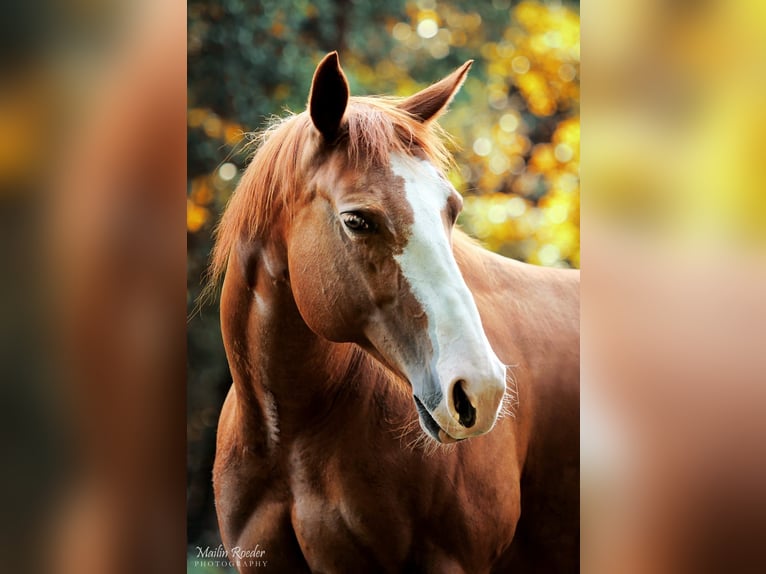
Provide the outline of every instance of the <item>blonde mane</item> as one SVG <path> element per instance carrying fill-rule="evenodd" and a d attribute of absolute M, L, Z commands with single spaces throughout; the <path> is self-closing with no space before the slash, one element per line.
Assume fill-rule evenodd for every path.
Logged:
<path fill-rule="evenodd" d="M 215 233 L 215 241 L 208 273 L 208 287 L 214 289 L 224 275 L 231 250 L 240 241 L 251 241 L 265 238 L 281 217 L 291 217 L 293 207 L 301 195 L 307 192 L 305 182 L 310 161 L 320 149 L 319 135 L 312 123 L 308 113 L 304 111 L 278 120 L 257 136 L 258 148 L 228 204 Z M 386 165 L 391 152 L 409 154 L 422 153 L 441 169 L 449 168 L 453 160 L 445 145 L 449 136 L 434 122 L 423 122 L 397 107 L 403 99 L 387 97 L 351 97 L 344 118 L 344 132 L 334 148 L 345 154 L 349 165 L 358 170 L 364 170 L 374 165 Z"/>

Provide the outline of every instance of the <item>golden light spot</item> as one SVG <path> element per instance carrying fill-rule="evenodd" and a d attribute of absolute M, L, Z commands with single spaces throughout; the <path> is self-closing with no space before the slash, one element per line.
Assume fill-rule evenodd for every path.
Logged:
<path fill-rule="evenodd" d="M 193 233 L 198 231 L 203 227 L 210 217 L 210 212 L 205 208 L 197 205 L 187 198 L 187 230 Z"/>
<path fill-rule="evenodd" d="M 475 140 L 473 146 L 473 151 L 478 155 L 483 157 L 488 155 L 492 150 L 492 143 L 489 138 L 484 137 L 480 137 Z"/>
<path fill-rule="evenodd" d="M 215 138 L 220 138 L 222 131 L 223 124 L 221 120 L 216 115 L 211 113 L 206 118 L 203 123 L 203 129 L 208 137 Z"/>
<path fill-rule="evenodd" d="M 445 30 L 440 30 L 439 33 L 430 44 L 428 47 L 429 52 L 433 58 L 438 59 L 442 59 L 446 57 L 449 53 L 450 49 L 448 41 L 440 38 L 441 32 Z"/>
<path fill-rule="evenodd" d="M 578 185 L 578 180 L 577 176 L 569 173 L 565 173 L 560 176 L 557 181 L 557 185 L 563 192 L 567 193 L 576 192 Z"/>
<path fill-rule="evenodd" d="M 516 114 L 512 113 L 505 113 L 500 119 L 499 124 L 502 130 L 509 132 L 515 132 L 519 125 L 519 120 Z"/>
<path fill-rule="evenodd" d="M 450 41 L 452 45 L 457 47 L 464 46 L 467 41 L 467 37 L 464 31 L 460 30 L 452 30 L 450 37 Z"/>
<path fill-rule="evenodd" d="M 577 74 L 576 69 L 573 65 L 569 64 L 562 64 L 558 70 L 558 74 L 560 79 L 566 82 L 570 82 L 575 79 Z"/>
<path fill-rule="evenodd" d="M 237 124 L 226 124 L 224 132 L 224 136 L 227 144 L 232 145 L 232 146 L 240 142 L 244 135 L 244 132 L 241 126 Z"/>
<path fill-rule="evenodd" d="M 554 149 L 554 154 L 556 158 L 559 162 L 565 163 L 571 160 L 573 156 L 573 151 L 571 147 L 565 143 L 559 143 Z"/>
<path fill-rule="evenodd" d="M 438 32 L 438 26 L 435 20 L 430 18 L 426 18 L 419 22 L 417 29 L 417 34 L 421 37 L 427 39 L 433 38 Z"/>
<path fill-rule="evenodd" d="M 552 147 L 550 144 L 539 144 L 535 146 L 530 163 L 537 171 L 543 173 L 548 172 L 555 168 L 557 164 L 557 161 L 554 155 Z"/>
<path fill-rule="evenodd" d="M 406 48 L 412 51 L 419 49 L 423 44 L 423 40 L 416 33 L 412 33 L 405 41 L 404 44 Z"/>
<path fill-rule="evenodd" d="M 537 255 L 539 260 L 542 265 L 546 266 L 550 266 L 556 263 L 560 260 L 560 252 L 559 248 L 555 245 L 551 244 L 546 244 L 541 247 L 538 251 Z"/>
<path fill-rule="evenodd" d="M 549 222 L 553 224 L 560 224 L 565 222 L 568 216 L 568 208 L 566 204 L 562 202 L 554 202 L 545 211 L 545 215 Z"/>
<path fill-rule="evenodd" d="M 273 97 L 278 100 L 282 100 L 286 99 L 289 95 L 291 90 L 289 85 L 285 84 L 280 84 L 275 87 L 273 94 Z"/>
<path fill-rule="evenodd" d="M 477 13 L 473 13 L 466 16 L 465 22 L 465 26 L 468 31 L 474 31 L 478 29 L 481 25 L 482 21 L 481 15 Z"/>
<path fill-rule="evenodd" d="M 507 202 L 506 207 L 507 212 L 510 217 L 516 218 L 522 216 L 526 211 L 527 205 L 523 198 L 518 196 L 514 196 Z"/>
<path fill-rule="evenodd" d="M 220 178 L 224 181 L 229 181 L 233 179 L 237 174 L 237 169 L 236 165 L 230 162 L 225 162 L 218 170 L 218 174 Z"/>
<path fill-rule="evenodd" d="M 523 2 L 515 7 L 514 14 L 516 20 L 526 27 L 531 27 L 535 26 L 542 15 L 544 8 L 532 2 Z"/>
<path fill-rule="evenodd" d="M 530 67 L 530 63 L 529 59 L 524 56 L 516 56 L 512 61 L 512 68 L 515 73 L 520 74 L 525 74 L 529 71 Z"/>
<path fill-rule="evenodd" d="M 401 42 L 405 42 L 409 39 L 413 32 L 411 28 L 407 23 L 400 22 L 393 26 L 392 32 L 392 36 L 397 40 Z"/>
<path fill-rule="evenodd" d="M 489 209 L 487 213 L 487 218 L 490 222 L 494 224 L 499 225 L 505 222 L 508 216 L 506 208 L 501 204 L 493 204 Z"/>
<path fill-rule="evenodd" d="M 563 42 L 561 33 L 555 30 L 551 30 L 546 32 L 544 36 L 544 40 L 545 44 L 551 48 L 560 48 Z"/>
<path fill-rule="evenodd" d="M 553 137 L 555 141 L 569 144 L 573 148 L 579 147 L 580 135 L 580 130 L 579 119 L 574 118 L 572 119 L 563 121 L 559 124 Z"/>
<path fill-rule="evenodd" d="M 498 109 L 504 109 L 507 105 L 507 95 L 504 87 L 498 86 L 494 86 L 488 90 L 488 101 L 491 107 Z"/>
<path fill-rule="evenodd" d="M 214 198 L 213 188 L 209 184 L 209 180 L 208 176 L 202 176 L 195 179 L 192 184 L 191 200 L 197 205 L 204 205 L 210 203 Z"/>
<path fill-rule="evenodd" d="M 196 128 L 200 127 L 203 123 L 208 114 L 207 110 L 200 108 L 193 108 L 188 111 L 187 116 L 187 122 L 188 126 L 192 128 Z"/>
<path fill-rule="evenodd" d="M 275 37 L 281 37 L 284 32 L 285 28 L 284 24 L 281 22 L 275 22 L 272 26 L 270 30 L 271 34 Z"/>
<path fill-rule="evenodd" d="M 497 45 L 497 53 L 498 57 L 505 59 L 511 58 L 515 52 L 514 45 L 508 42 L 502 41 Z"/>
<path fill-rule="evenodd" d="M 489 167 L 492 172 L 497 175 L 501 175 L 509 170 L 510 164 L 509 159 L 504 155 L 498 154 L 494 154 L 490 160 Z"/>

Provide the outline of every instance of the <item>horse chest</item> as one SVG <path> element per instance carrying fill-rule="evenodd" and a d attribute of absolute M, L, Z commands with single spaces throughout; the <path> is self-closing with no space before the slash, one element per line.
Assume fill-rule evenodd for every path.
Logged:
<path fill-rule="evenodd" d="M 292 525 L 303 555 L 312 570 L 328 572 L 397 572 L 413 570 L 423 572 L 488 572 L 497 556 L 511 541 L 518 516 L 517 491 L 512 483 L 484 485 L 472 492 L 459 479 L 433 468 L 433 460 L 423 467 L 423 459 L 411 453 L 410 460 L 400 456 L 396 461 L 356 457 L 346 460 L 342 454 L 326 460 L 321 467 L 296 469 L 292 482 Z"/>

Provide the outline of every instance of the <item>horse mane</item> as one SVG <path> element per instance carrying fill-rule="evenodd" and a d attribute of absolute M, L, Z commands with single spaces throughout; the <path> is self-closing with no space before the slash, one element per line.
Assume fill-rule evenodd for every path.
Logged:
<path fill-rule="evenodd" d="M 229 202 L 214 233 L 215 241 L 210 262 L 206 291 L 214 290 L 224 274 L 232 248 L 240 241 L 252 241 L 265 238 L 281 217 L 292 217 L 292 209 L 302 194 L 307 193 L 306 178 L 312 160 L 324 147 L 307 111 L 278 119 L 255 137 L 257 149 Z M 404 98 L 374 96 L 350 98 L 344 118 L 344 127 L 342 133 L 332 147 L 345 155 L 349 166 L 363 170 L 375 165 L 386 165 L 391 151 L 407 154 L 421 153 L 441 169 L 450 168 L 453 160 L 445 145 L 450 139 L 436 122 L 424 122 L 398 107 Z"/>

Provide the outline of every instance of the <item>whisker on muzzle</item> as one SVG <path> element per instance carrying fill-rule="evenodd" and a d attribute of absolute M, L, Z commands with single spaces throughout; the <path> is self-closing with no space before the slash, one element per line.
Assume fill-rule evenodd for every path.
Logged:
<path fill-rule="evenodd" d="M 417 416 L 392 427 L 392 431 L 397 439 L 404 449 L 414 452 L 419 451 L 426 457 L 430 457 L 440 453 L 450 453 L 456 446 L 456 444 L 451 444 L 439 443 L 426 434 L 420 425 L 419 419 Z"/>
<path fill-rule="evenodd" d="M 519 406 L 519 394 L 517 381 L 511 369 L 518 365 L 506 365 L 506 379 L 505 390 L 502 398 L 501 405 L 498 416 L 498 420 L 505 418 L 516 418 L 516 413 Z"/>

